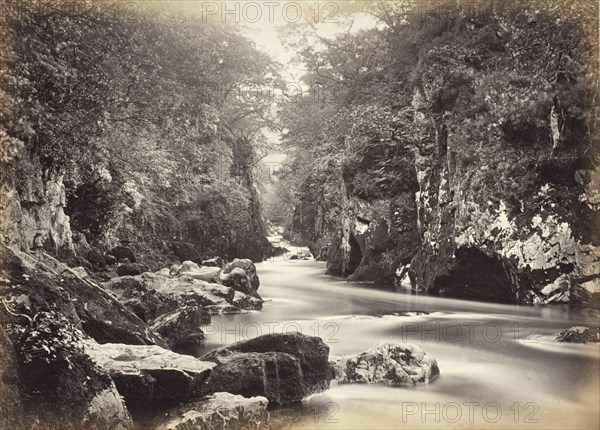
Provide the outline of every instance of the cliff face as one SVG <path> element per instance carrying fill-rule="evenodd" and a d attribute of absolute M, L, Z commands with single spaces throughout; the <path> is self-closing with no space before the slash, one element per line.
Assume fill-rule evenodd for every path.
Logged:
<path fill-rule="evenodd" d="M 44 169 L 37 158 L 31 158 L 24 154 L 19 158 L 15 175 L 18 179 L 3 181 L 2 199 L 0 201 L 0 233 L 2 237 L 2 242 L 10 246 L 14 246 L 24 251 L 41 248 L 55 255 L 66 256 L 72 255 L 73 251 L 72 237 L 69 217 L 65 214 L 64 209 L 66 205 L 66 193 L 62 175 Z"/>
<path fill-rule="evenodd" d="M 322 200 L 308 209 L 301 205 L 296 209 L 296 240 L 308 242 L 316 256 L 323 253 L 322 245 L 327 242 L 327 267 L 330 274 L 345 276 L 350 280 L 395 281 L 396 285 L 427 293 L 508 303 L 587 302 L 598 290 L 600 274 L 600 240 L 593 226 L 598 224 L 598 171 L 575 157 L 567 157 L 558 150 L 548 149 L 549 156 L 529 166 L 522 176 L 507 178 L 521 190 L 513 194 L 503 194 L 502 185 L 506 179 L 494 164 L 513 155 L 509 146 L 491 159 L 470 160 L 471 154 L 461 151 L 463 134 L 450 131 L 456 129 L 451 119 L 438 115 L 430 117 L 418 112 L 414 118 L 415 124 L 430 131 L 427 138 L 414 150 L 414 165 L 419 190 L 413 194 L 405 192 L 394 198 L 366 201 L 348 194 L 342 180 L 336 210 L 326 206 Z M 428 103 L 428 95 L 416 90 L 413 102 L 414 111 L 421 112 Z M 497 173 L 497 182 L 482 186 L 480 176 Z M 325 224 L 326 217 L 335 221 Z"/>
<path fill-rule="evenodd" d="M 433 294 L 511 303 L 571 302 L 589 301 L 598 289 L 600 270 L 598 228 L 600 224 L 597 113 L 597 21 L 586 20 L 579 10 L 558 8 L 554 11 L 531 10 L 526 5 L 507 12 L 493 7 L 472 15 L 458 5 L 455 15 L 433 17 L 425 23 L 411 18 L 391 31 L 365 35 L 359 46 L 376 39 L 386 46 L 376 67 L 370 68 L 371 52 L 360 52 L 364 73 L 355 75 L 346 98 L 328 112 L 336 112 L 315 136 L 317 140 L 310 163 L 311 171 L 322 169 L 308 180 L 314 189 L 300 197 L 295 213 L 302 215 L 299 239 L 319 245 L 328 241 L 328 272 L 360 280 L 395 280 L 400 286 Z M 339 45 L 317 58 L 329 60 L 328 66 L 345 77 L 346 68 L 339 66 Z M 353 43 L 338 40 L 348 51 L 348 65 L 357 61 Z M 308 140 L 299 126 L 290 140 L 303 143 Z"/>

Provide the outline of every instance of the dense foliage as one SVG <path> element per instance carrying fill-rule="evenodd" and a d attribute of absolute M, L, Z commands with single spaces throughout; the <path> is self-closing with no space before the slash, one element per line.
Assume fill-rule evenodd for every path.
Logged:
<path fill-rule="evenodd" d="M 517 3 L 492 1 L 476 5 L 459 2 L 414 4 L 391 2 L 369 3 L 365 12 L 376 17 L 380 25 L 368 30 L 348 31 L 331 38 L 322 37 L 317 27 L 305 28 L 302 36 L 289 35 L 289 43 L 297 48 L 307 71 L 305 84 L 332 96 L 315 101 L 309 97 L 285 106 L 282 115 L 290 126 L 285 141 L 294 156 L 282 183 L 296 191 L 294 204 L 297 223 L 303 218 L 305 239 L 311 242 L 328 230 L 314 231 L 317 208 L 326 213 L 325 219 L 332 219 L 329 229 L 340 229 L 338 213 L 345 197 L 370 202 L 380 199 L 392 200 L 406 193 L 413 195 L 419 190 L 418 175 L 428 169 L 449 172 L 453 188 L 464 190 L 463 198 L 485 206 L 506 204 L 513 218 L 533 208 L 532 196 L 541 185 L 548 184 L 565 205 L 560 217 L 577 220 L 574 229 L 588 241 L 593 239 L 594 211 L 578 199 L 583 190 L 575 172 L 598 166 L 598 84 L 596 70 L 598 62 L 598 11 L 595 2 L 565 2 L 551 0 Z"/>
<path fill-rule="evenodd" d="M 3 101 L 1 123 L 2 170 L 6 172 L 5 180 L 15 182 L 18 189 L 26 172 L 19 172 L 19 157 L 39 158 L 45 171 L 65 175 L 68 197 L 66 212 L 71 216 L 72 228 L 86 235 L 88 242 L 102 246 L 124 238 L 134 242 L 167 246 L 164 241 L 181 240 L 194 243 L 206 254 L 231 253 L 264 243 L 264 229 L 258 209 L 251 170 L 245 167 L 253 164 L 254 144 L 262 128 L 269 125 L 268 100 L 245 96 L 243 89 L 248 84 L 276 79 L 277 71 L 273 63 L 233 28 L 175 15 L 149 14 L 117 7 L 102 9 L 66 1 L 7 2 L 3 11 L 3 36 L 1 89 Z"/>

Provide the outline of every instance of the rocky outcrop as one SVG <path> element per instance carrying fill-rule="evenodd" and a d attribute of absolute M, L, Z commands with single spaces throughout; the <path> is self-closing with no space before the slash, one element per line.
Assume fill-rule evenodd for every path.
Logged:
<path fill-rule="evenodd" d="M 253 262 L 249 259 L 240 259 L 236 258 L 231 262 L 225 264 L 221 273 L 222 275 L 226 275 L 232 273 L 236 269 L 243 269 L 248 279 L 251 288 L 253 292 L 257 291 L 260 285 L 260 281 L 257 274 L 256 267 Z M 238 290 L 238 291 L 245 292 L 245 291 Z"/>
<path fill-rule="evenodd" d="M 9 338 L 5 332 L 4 328 L 0 326 L 0 424 L 0 428 L 17 428 L 21 421 L 23 413 L 18 384 L 18 364 L 13 345 Z"/>
<path fill-rule="evenodd" d="M 340 383 L 353 383 L 380 384 L 394 386 L 408 386 L 428 383 L 440 373 L 436 360 L 431 357 L 416 345 L 404 345 L 384 344 L 360 354 L 338 358 L 332 362 L 336 380 Z"/>
<path fill-rule="evenodd" d="M 133 278 L 139 281 L 145 290 L 156 292 L 158 297 L 162 297 L 182 303 L 192 303 L 203 308 L 210 314 L 238 313 L 246 309 L 256 310 L 262 308 L 262 300 L 253 288 L 251 278 L 247 276 L 245 271 L 240 268 L 233 269 L 232 273 L 222 275 L 219 267 L 200 267 L 195 263 L 188 261 L 181 265 L 155 272 L 147 272 Z M 118 280 L 112 280 L 108 284 L 116 284 Z M 228 285 L 223 285 L 223 278 Z"/>
<path fill-rule="evenodd" d="M 592 328 L 580 326 L 576 326 L 562 331 L 556 334 L 555 342 L 576 343 L 595 343 L 600 342 L 600 328 Z"/>
<path fill-rule="evenodd" d="M 221 348 L 204 355 L 201 359 L 217 363 L 204 389 L 206 393 L 224 391 L 236 394 L 266 397 L 272 406 L 287 405 L 300 401 L 305 397 L 313 393 L 326 390 L 329 386 L 331 374 L 328 362 L 329 347 L 319 338 L 306 336 L 298 333 L 289 334 L 269 334 Z"/>
<path fill-rule="evenodd" d="M 132 412 L 136 412 L 153 408 L 167 408 L 196 397 L 200 394 L 201 387 L 207 378 L 215 364 L 172 352 L 158 346 L 151 346 L 116 344 L 99 344 L 93 341 L 84 341 L 84 352 L 101 368 L 107 372 L 114 381 L 119 392 L 125 399 L 127 406 Z"/>
<path fill-rule="evenodd" d="M 4 297 L 15 304 L 15 312 L 33 317 L 37 312 L 53 310 L 66 317 L 68 321 L 99 342 L 118 342 L 134 344 L 151 344 L 166 345 L 163 339 L 151 331 L 147 324 L 130 311 L 111 294 L 106 291 L 88 277 L 84 270 L 72 269 L 42 251 L 31 255 L 1 247 Z"/>
<path fill-rule="evenodd" d="M 25 252 L 35 249 L 42 249 L 54 255 L 69 256 L 73 255 L 73 248 L 72 235 L 69 218 L 65 213 L 66 199 L 66 193 L 62 175 L 43 168 L 39 160 L 23 154 L 16 165 L 15 174 L 18 179 L 14 181 L 2 180 L 2 197 L 0 201 L 0 219 L 11 222 L 0 222 L 0 235 L 4 244 L 17 247 Z"/>
<path fill-rule="evenodd" d="M 131 418 L 112 380 L 106 372 L 93 363 L 83 351 L 80 341 L 86 336 L 64 316 L 55 311 L 39 311 L 32 318 L 28 315 L 15 312 L 13 306 L 4 301 L 4 309 L 10 316 L 17 317 L 20 323 L 14 322 L 8 330 L 14 342 L 15 350 L 3 341 L 1 361 L 11 367 L 3 367 L 2 398 L 0 402 L 5 412 L 0 419 L 7 423 L 13 422 L 13 428 L 34 426 L 36 422 L 43 422 L 50 428 L 74 429 L 89 426 L 99 429 L 132 429 Z"/>
<path fill-rule="evenodd" d="M 170 312 L 161 315 L 150 322 L 151 328 L 165 339 L 168 345 L 173 351 L 180 352 L 189 352 L 202 346 L 206 337 L 200 328 L 203 325 L 210 323 L 210 315 L 200 307 L 196 306 L 182 306 Z"/>
<path fill-rule="evenodd" d="M 218 392 L 199 400 L 181 405 L 165 413 L 165 417 L 156 425 L 155 430 L 184 430 L 189 429 L 208 430 L 212 429 L 235 430 L 269 430 L 269 412 L 267 411 L 268 401 L 265 397 L 245 397 L 224 392 Z"/>
<path fill-rule="evenodd" d="M 102 287 L 114 294 L 119 301 L 121 303 L 141 319 L 146 322 L 154 319 L 165 313 L 175 310 L 179 306 L 179 302 L 176 300 L 146 287 L 140 279 L 130 276 L 122 276 L 110 280 L 102 284 Z"/>

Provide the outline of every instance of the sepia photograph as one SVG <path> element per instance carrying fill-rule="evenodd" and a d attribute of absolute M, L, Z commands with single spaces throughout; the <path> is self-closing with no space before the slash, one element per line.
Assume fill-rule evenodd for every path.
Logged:
<path fill-rule="evenodd" d="M 0 430 L 525 430 L 600 429 L 600 24 L 598 0 L 0 0 Z"/>

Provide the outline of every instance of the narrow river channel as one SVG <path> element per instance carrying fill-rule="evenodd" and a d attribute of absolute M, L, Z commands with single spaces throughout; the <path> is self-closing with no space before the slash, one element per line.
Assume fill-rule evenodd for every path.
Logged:
<path fill-rule="evenodd" d="M 595 412 L 599 403 L 599 345 L 562 344 L 553 342 L 556 332 L 577 325 L 597 325 L 598 311 L 561 305 L 533 307 L 495 304 L 398 293 L 369 284 L 352 284 L 340 278 L 325 275 L 325 263 L 279 257 L 256 265 L 261 282 L 259 292 L 266 301 L 262 311 L 214 317 L 210 326 L 205 328 L 207 335 L 206 350 L 272 332 L 296 331 L 321 337 L 330 346 L 330 355 L 342 355 L 358 353 L 384 342 L 417 344 L 438 360 L 441 376 L 428 385 L 409 388 L 357 385 L 339 385 L 333 382 L 330 390 L 310 397 L 295 409 L 272 411 L 272 428 L 330 429 L 371 428 L 545 428 L 599 428 L 599 419 Z"/>

